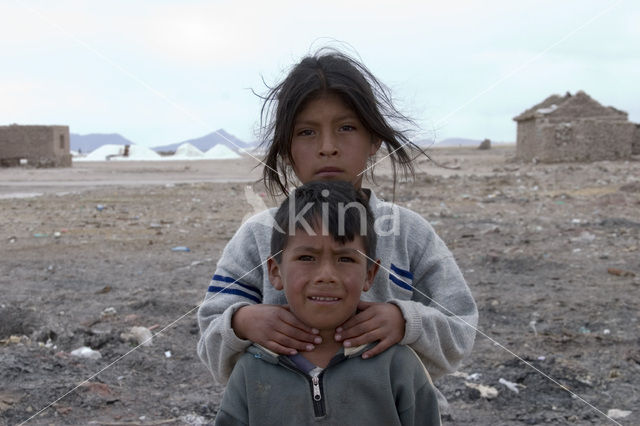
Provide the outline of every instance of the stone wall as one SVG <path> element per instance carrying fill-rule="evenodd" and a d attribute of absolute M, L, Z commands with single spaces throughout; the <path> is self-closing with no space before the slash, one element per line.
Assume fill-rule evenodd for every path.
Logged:
<path fill-rule="evenodd" d="M 526 161 L 535 160 L 548 163 L 557 162 L 610 160 L 624 159 L 630 157 L 632 150 L 632 146 L 637 129 L 636 124 L 626 121 L 618 121 L 597 119 L 582 119 L 563 123 L 537 122 L 533 119 L 518 124 L 518 140 L 517 155 L 519 159 Z M 523 141 L 525 145 L 520 149 L 520 133 L 523 133 Z M 526 127 L 521 130 L 521 126 L 527 123 L 532 123 Z M 529 138 L 532 134 L 533 138 Z"/>
<path fill-rule="evenodd" d="M 636 126 L 633 143 L 632 144 L 632 154 L 635 155 L 640 155 L 640 124 L 636 124 Z"/>
<path fill-rule="evenodd" d="M 0 165 L 5 166 L 19 165 L 25 159 L 28 165 L 39 167 L 71 167 L 69 126 L 33 126 L 11 125 L 9 126 L 0 126 Z"/>

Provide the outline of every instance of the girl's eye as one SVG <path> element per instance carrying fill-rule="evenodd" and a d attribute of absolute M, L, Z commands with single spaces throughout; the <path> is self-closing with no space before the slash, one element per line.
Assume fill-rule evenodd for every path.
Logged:
<path fill-rule="evenodd" d="M 298 136 L 309 136 L 313 135 L 313 131 L 309 129 L 304 129 L 299 131 L 295 134 Z"/>
<path fill-rule="evenodd" d="M 348 132 L 356 130 L 356 128 L 354 126 L 350 125 L 344 125 L 340 127 L 341 132 L 342 131 L 348 131 Z"/>

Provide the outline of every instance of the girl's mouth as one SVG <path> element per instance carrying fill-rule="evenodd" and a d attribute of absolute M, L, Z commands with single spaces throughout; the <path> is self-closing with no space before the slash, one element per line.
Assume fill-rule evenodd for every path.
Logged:
<path fill-rule="evenodd" d="M 321 169 L 316 172 L 316 175 L 322 177 L 331 177 L 343 173 L 343 170 L 338 168 L 331 167 L 327 167 Z"/>

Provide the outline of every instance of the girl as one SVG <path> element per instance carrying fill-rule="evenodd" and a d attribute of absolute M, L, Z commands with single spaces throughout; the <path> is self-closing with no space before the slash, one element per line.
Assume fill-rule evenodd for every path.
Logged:
<path fill-rule="evenodd" d="M 477 309 L 468 287 L 451 253 L 426 220 L 410 210 L 379 200 L 371 190 L 362 188 L 363 175 L 383 143 L 392 162 L 394 183 L 398 166 L 407 174 L 413 174 L 409 149 L 419 149 L 391 124 L 407 119 L 395 109 L 385 87 L 361 64 L 339 52 L 322 50 L 298 63 L 281 83 L 270 90 L 264 101 L 261 118 L 268 120 L 265 144 L 268 148 L 263 177 L 270 194 L 286 193 L 294 178 L 304 183 L 316 180 L 346 180 L 365 193 L 374 216 L 378 242 L 376 258 L 381 259 L 381 267 L 370 290 L 359 304 L 359 313 L 336 329 L 335 339 L 348 348 L 374 342 L 378 344 L 361 355 L 365 359 L 377 355 L 396 343 L 409 345 L 418 353 L 433 379 L 455 370 L 459 363 L 472 349 L 477 321 Z M 219 383 L 226 383 L 236 361 L 252 341 L 278 354 L 294 354 L 300 351 L 312 351 L 321 340 L 317 332 L 298 320 L 288 311 L 283 293 L 274 289 L 268 281 L 267 264 L 273 220 L 272 209 L 258 214 L 243 224 L 225 248 L 198 314 L 201 335 L 197 352 Z"/>

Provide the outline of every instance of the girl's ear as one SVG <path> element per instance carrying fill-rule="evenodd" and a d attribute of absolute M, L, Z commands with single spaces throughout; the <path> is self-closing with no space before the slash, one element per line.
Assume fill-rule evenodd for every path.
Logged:
<path fill-rule="evenodd" d="M 269 257 L 267 261 L 268 273 L 270 282 L 276 290 L 283 290 L 283 285 L 282 278 L 279 264 L 277 262 L 273 257 Z"/>
<path fill-rule="evenodd" d="M 379 259 L 367 267 L 367 272 L 365 282 L 363 287 L 363 291 L 368 291 L 373 283 L 375 277 L 377 272 L 378 272 L 380 265 L 380 261 Z"/>
<path fill-rule="evenodd" d="M 382 140 L 380 139 L 373 138 L 372 141 L 370 149 L 370 156 L 371 156 L 375 155 L 380 148 L 381 146 Z"/>

